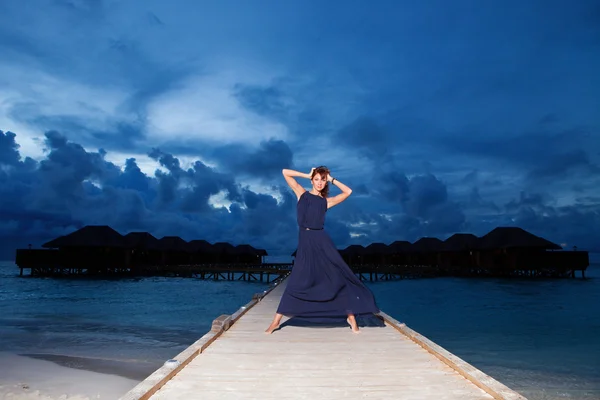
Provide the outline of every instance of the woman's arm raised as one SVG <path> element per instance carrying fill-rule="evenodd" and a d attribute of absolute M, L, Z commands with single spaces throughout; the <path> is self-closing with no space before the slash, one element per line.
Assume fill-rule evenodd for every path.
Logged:
<path fill-rule="evenodd" d="M 344 201 L 351 195 L 352 191 L 349 187 L 338 180 L 328 175 L 327 179 L 331 184 L 336 186 L 342 190 L 342 193 L 338 195 L 333 197 L 327 198 L 327 207 L 330 208 Z"/>
<path fill-rule="evenodd" d="M 289 169 L 282 169 L 282 173 L 285 179 L 288 184 L 292 189 L 296 195 L 298 200 L 302 194 L 305 190 L 293 177 L 299 177 L 306 178 L 310 179 L 313 168 L 309 174 L 304 173 L 297 171 Z"/>

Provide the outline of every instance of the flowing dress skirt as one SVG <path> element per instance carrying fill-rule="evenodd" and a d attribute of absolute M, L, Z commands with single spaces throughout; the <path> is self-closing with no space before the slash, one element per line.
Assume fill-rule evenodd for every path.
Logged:
<path fill-rule="evenodd" d="M 327 322 L 345 317 L 350 313 L 357 315 L 372 314 L 379 312 L 372 293 L 354 274 L 339 253 L 331 239 L 325 230 L 307 230 L 301 229 L 299 233 L 299 240 L 296 258 L 277 312 L 284 315 L 309 319 L 314 322 Z"/>

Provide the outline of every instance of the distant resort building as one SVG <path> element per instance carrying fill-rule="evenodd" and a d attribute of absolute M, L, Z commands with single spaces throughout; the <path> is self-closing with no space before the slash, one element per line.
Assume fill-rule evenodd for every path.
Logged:
<path fill-rule="evenodd" d="M 292 263 L 264 263 L 266 251 L 247 244 L 234 245 L 226 242 L 209 243 L 205 240 L 186 241 L 177 236 L 166 236 L 159 239 L 147 232 L 130 232 L 124 236 L 108 226 L 86 226 L 76 231 L 43 244 L 43 249 L 17 249 L 16 262 L 22 273 L 28 268 L 33 276 L 95 275 L 160 276 L 190 276 L 204 279 L 267 280 L 289 273 Z M 583 278 L 589 263 L 588 251 L 565 251 L 558 245 L 517 227 L 499 227 L 480 237 L 467 233 L 456 233 L 443 241 L 433 237 L 424 237 L 412 242 L 397 240 L 390 244 L 372 243 L 365 247 L 355 244 L 338 251 L 345 261 L 362 280 L 388 280 L 408 278 L 450 276 L 547 277 L 575 277 L 577 270 Z"/>
<path fill-rule="evenodd" d="M 583 278 L 589 263 L 589 256 L 587 251 L 565 251 L 558 245 L 517 227 L 499 227 L 480 237 L 467 233 L 456 233 L 443 241 L 433 237 L 423 237 L 412 243 L 400 240 L 387 245 L 383 243 L 373 243 L 365 247 L 355 244 L 342 249 L 340 253 L 347 264 L 358 274 L 368 274 L 370 277 L 360 277 L 369 280 L 388 279 L 399 271 L 403 271 L 402 277 L 449 276 L 545 277 L 574 277 L 577 270 Z"/>
<path fill-rule="evenodd" d="M 263 249 L 257 249 L 247 243 L 236 246 L 223 242 L 212 244 L 204 240 L 193 240 L 188 242 L 177 236 L 166 236 L 159 239 L 147 232 L 131 232 L 124 236 L 108 226 L 94 226 L 90 225 L 64 236 L 52 240 L 42 245 L 43 249 L 18 249 L 16 253 L 16 262 L 23 273 L 23 269 L 31 269 L 31 275 L 74 275 L 84 273 L 88 275 L 114 274 L 147 275 L 164 274 L 181 275 L 183 270 L 193 265 L 262 265 L 267 252 Z"/>

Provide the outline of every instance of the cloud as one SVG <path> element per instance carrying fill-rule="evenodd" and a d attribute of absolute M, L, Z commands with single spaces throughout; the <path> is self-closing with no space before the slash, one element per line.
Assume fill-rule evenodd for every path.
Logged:
<path fill-rule="evenodd" d="M 404 182 L 406 190 L 402 193 L 398 199 L 402 206 L 406 217 L 411 218 L 421 224 L 426 225 L 422 230 L 440 235 L 461 231 L 465 225 L 465 216 L 463 211 L 459 205 L 449 199 L 446 186 L 432 174 L 426 174 L 412 177 Z"/>
<path fill-rule="evenodd" d="M 0 164 L 11 166 L 17 165 L 20 161 L 20 154 L 18 150 L 19 146 L 15 140 L 16 134 L 9 132 L 3 133 L 5 132 L 0 131 Z"/>
<path fill-rule="evenodd" d="M 211 157 L 226 169 L 237 176 L 252 177 L 268 180 L 277 179 L 281 177 L 281 170 L 284 168 L 290 168 L 293 164 L 293 153 L 288 144 L 281 140 L 269 139 L 271 140 L 262 141 L 257 148 L 243 146 L 241 145 L 233 145 L 218 147 L 212 152 Z"/>
<path fill-rule="evenodd" d="M 179 235 L 188 240 L 202 238 L 212 241 L 228 241 L 237 244 L 249 242 L 276 252 L 280 246 L 292 247 L 296 231 L 293 210 L 295 199 L 281 187 L 274 186 L 271 194 L 259 194 L 240 186 L 231 175 L 220 173 L 198 161 L 189 168 L 183 169 L 178 158 L 155 148 L 149 155 L 165 170 L 157 169 L 153 177 L 143 173 L 132 158 L 127 160 L 123 169 L 106 160 L 104 151 L 91 152 L 57 132 L 51 131 L 45 134 L 47 156 L 39 162 L 29 159 L 21 160 L 15 134 L 0 132 L 0 195 L 3 200 L 0 205 L 0 214 L 5 222 L 2 229 L 2 237 L 10 245 L 1 249 L 3 257 L 14 256 L 12 245 L 24 246 L 32 242 L 36 246 L 57 235 L 66 233 L 87 224 L 107 224 L 121 232 L 146 230 L 156 235 Z M 230 208 L 210 202 L 212 197 L 222 193 Z"/>
<path fill-rule="evenodd" d="M 280 89 L 274 86 L 269 86 L 265 87 L 256 85 L 248 85 L 236 84 L 233 89 L 234 96 L 236 97 L 242 106 L 260 115 L 271 117 L 275 119 L 285 119 L 289 112 L 289 105 L 286 104 L 286 99 Z"/>
<path fill-rule="evenodd" d="M 598 176 L 600 172 L 600 167 L 590 161 L 587 153 L 582 149 L 575 150 L 559 154 L 553 157 L 545 163 L 533 169 L 530 173 L 531 180 L 540 179 L 565 178 L 571 179 L 575 176 L 580 177 Z"/>
<path fill-rule="evenodd" d="M 181 138 L 190 137 L 214 144 L 233 143 L 254 143 L 272 138 L 279 139 L 287 139 L 287 130 L 283 125 L 245 110 L 231 94 L 233 84 L 223 77 L 223 81 L 218 78 L 211 80 L 194 79 L 188 82 L 183 90 L 173 91 L 158 97 L 151 102 L 148 108 L 149 116 L 149 122 L 160 135 L 167 135 L 171 138 Z"/>
<path fill-rule="evenodd" d="M 0 82 L 13 94 L 5 97 L 3 110 L 6 118 L 23 126 L 27 126 L 36 130 L 56 130 L 67 132 L 70 136 L 77 137 L 88 144 L 100 147 L 104 145 L 115 149 L 131 148 L 145 138 L 145 126 L 139 115 L 123 106 L 128 100 L 128 95 L 122 90 L 105 88 L 87 83 L 68 81 L 27 68 L 9 67 L 1 68 L 6 78 Z M 25 80 L 29 83 L 30 87 L 26 90 L 20 90 L 19 83 Z"/>
<path fill-rule="evenodd" d="M 544 197 L 539 194 L 530 194 L 522 193 L 520 199 L 512 201 L 506 206 L 511 210 L 512 220 L 514 224 L 542 236 L 551 236 L 556 243 L 563 244 L 566 249 L 576 246 L 582 249 L 598 250 L 598 239 L 600 235 L 600 208 L 597 202 L 591 204 L 579 201 L 574 204 L 566 206 L 556 206 L 551 204 L 556 201 L 548 196 Z"/>
<path fill-rule="evenodd" d="M 239 190 L 232 177 L 215 171 L 200 161 L 196 161 L 191 168 L 183 171 L 177 158 L 156 148 L 148 155 L 159 162 L 169 172 L 156 171 L 155 176 L 158 182 L 158 199 L 161 206 L 175 206 L 186 212 L 192 212 L 209 211 L 211 207 L 209 203 L 210 197 L 224 190 L 229 201 L 241 201 Z"/>
<path fill-rule="evenodd" d="M 467 204 L 467 208 L 472 212 L 479 212 L 483 211 L 488 212 L 500 212 L 500 208 L 493 201 L 489 201 L 484 200 L 480 193 L 479 187 L 475 186 L 470 189 L 471 190 Z"/>
<path fill-rule="evenodd" d="M 366 117 L 359 117 L 348 125 L 339 130 L 332 141 L 343 143 L 349 147 L 355 147 L 366 156 L 372 159 L 376 159 L 385 156 L 390 149 L 390 137 L 374 119 Z"/>

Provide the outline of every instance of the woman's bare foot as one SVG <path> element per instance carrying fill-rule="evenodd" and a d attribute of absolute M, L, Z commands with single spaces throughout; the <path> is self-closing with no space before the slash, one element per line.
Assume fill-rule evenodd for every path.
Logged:
<path fill-rule="evenodd" d="M 355 317 L 352 315 L 353 316 L 349 316 L 348 315 L 347 322 L 350 326 L 352 328 L 352 332 L 359 335 L 360 331 L 356 321 Z"/>
<path fill-rule="evenodd" d="M 279 324 L 272 323 L 267 329 L 265 332 L 265 334 L 270 334 L 279 327 Z"/>
<path fill-rule="evenodd" d="M 265 334 L 272 334 L 274 330 L 275 330 L 279 327 L 281 320 L 283 316 L 282 314 L 276 313 L 272 322 L 265 332 Z"/>

